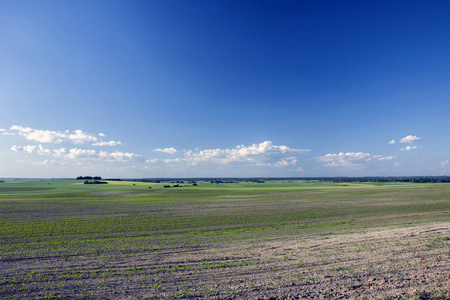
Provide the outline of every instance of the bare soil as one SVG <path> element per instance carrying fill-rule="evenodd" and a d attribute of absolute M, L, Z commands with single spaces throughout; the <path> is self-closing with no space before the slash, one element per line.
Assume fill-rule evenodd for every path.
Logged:
<path fill-rule="evenodd" d="M 147 252 L 129 253 L 103 253 L 66 257 L 37 258 L 9 261 L 3 261 L 0 274 L 8 281 L 0 286 L 4 293 L 19 299 L 43 297 L 60 297 L 66 299 L 156 299 L 175 298 L 242 299 L 450 299 L 450 222 L 403 228 L 385 228 L 372 231 L 338 235 L 289 236 L 274 239 L 242 241 L 230 244 L 195 247 L 193 243 L 182 248 L 167 247 Z M 10 288 L 10 284 L 23 284 L 22 288 Z M 30 274 L 36 279 L 28 281 L 23 279 Z M 13 278 L 22 278 L 22 282 L 13 282 Z M 14 295 L 8 294 L 8 289 L 15 290 Z"/>

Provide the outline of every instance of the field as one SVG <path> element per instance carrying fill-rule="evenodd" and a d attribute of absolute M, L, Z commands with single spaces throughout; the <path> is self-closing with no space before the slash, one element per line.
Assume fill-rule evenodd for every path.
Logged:
<path fill-rule="evenodd" d="M 166 183 L 113 182 L 103 185 L 83 185 L 83 181 L 67 180 L 10 180 L 0 184 L 0 299 L 162 299 L 192 298 L 231 299 L 450 299 L 450 184 L 374 183 L 340 183 L 305 181 L 281 181 L 224 183 L 198 182 L 198 186 L 182 182 L 181 187 L 163 188 Z"/>

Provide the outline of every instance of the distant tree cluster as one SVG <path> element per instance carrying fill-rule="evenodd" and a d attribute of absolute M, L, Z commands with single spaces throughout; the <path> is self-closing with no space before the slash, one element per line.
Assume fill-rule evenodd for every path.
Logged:
<path fill-rule="evenodd" d="M 95 177 L 89 176 L 80 176 L 75 179 L 77 180 L 100 180 L 103 179 L 99 176 L 93 176 Z"/>
<path fill-rule="evenodd" d="M 181 185 L 177 183 L 178 184 L 171 185 L 173 186 L 168 185 L 164 185 L 164 188 L 179 187 L 184 187 L 189 185 Z M 192 186 L 198 186 L 198 184 L 194 182 L 193 184 L 192 182 Z M 175 182 L 170 182 L 173 183 Z"/>
<path fill-rule="evenodd" d="M 159 184 L 159 180 L 154 181 L 156 180 L 144 179 L 138 179 L 140 180 L 135 180 L 133 181 L 143 182 L 147 182 L 145 183 L 152 182 L 158 182 Z"/>
<path fill-rule="evenodd" d="M 323 178 L 317 179 L 321 181 L 346 182 L 378 182 L 382 183 L 391 182 L 398 182 L 421 183 L 450 183 L 450 176 L 413 176 L 409 177 L 345 177 L 327 178 Z"/>
<path fill-rule="evenodd" d="M 86 184 L 108 184 L 108 182 L 104 181 L 99 181 L 97 180 L 90 182 L 87 180 L 83 183 Z"/>
<path fill-rule="evenodd" d="M 213 185 L 214 183 L 218 185 L 220 183 L 235 183 L 238 181 L 232 181 L 216 180 L 212 180 L 210 181 Z"/>
<path fill-rule="evenodd" d="M 0 183 L 4 183 L 4 181 L 2 180 L 0 180 Z"/>
<path fill-rule="evenodd" d="M 382 176 L 374 177 L 368 176 L 362 177 L 274 177 L 252 178 L 148 178 L 138 179 L 140 178 L 132 179 L 104 179 L 110 181 L 126 181 L 152 183 L 166 183 L 165 187 L 176 187 L 187 186 L 185 184 L 190 184 L 193 186 L 197 186 L 197 181 L 207 182 L 218 185 L 221 184 L 228 184 L 244 182 L 263 183 L 273 181 L 295 181 L 299 180 L 308 181 L 316 181 L 340 183 L 372 182 L 398 182 L 421 183 L 450 183 L 450 176 Z M 76 180 L 101 180 L 101 176 L 78 176 Z"/>

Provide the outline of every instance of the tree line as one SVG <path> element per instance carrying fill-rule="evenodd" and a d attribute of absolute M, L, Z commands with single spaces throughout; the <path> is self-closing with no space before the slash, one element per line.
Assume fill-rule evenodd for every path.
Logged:
<path fill-rule="evenodd" d="M 77 179 L 75 180 L 99 180 L 103 179 L 99 176 L 79 176 L 75 178 Z"/>

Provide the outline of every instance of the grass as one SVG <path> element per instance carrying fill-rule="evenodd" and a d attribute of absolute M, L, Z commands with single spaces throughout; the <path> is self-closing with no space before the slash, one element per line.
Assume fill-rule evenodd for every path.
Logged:
<path fill-rule="evenodd" d="M 168 189 L 163 187 L 167 183 L 111 182 L 106 185 L 83 185 L 81 181 L 69 180 L 44 181 L 36 180 L 18 180 L 0 183 L 0 262 L 20 262 L 36 259 L 40 260 L 56 258 L 69 261 L 74 258 L 89 257 L 105 263 L 131 259 L 144 253 L 180 253 L 194 249 L 219 248 L 228 244 L 250 243 L 294 237 L 320 236 L 324 241 L 333 235 L 362 232 L 376 228 L 404 227 L 450 220 L 449 184 L 375 183 L 355 183 L 343 185 L 335 183 L 303 181 L 270 181 L 265 183 L 243 182 L 216 185 L 209 182 L 198 182 L 198 186 L 188 186 Z M 258 265 L 263 261 L 250 258 L 237 261 L 200 261 L 193 263 L 162 265 L 150 270 L 144 267 L 89 270 L 87 266 L 78 270 L 64 270 L 63 263 L 57 266 L 57 280 L 53 274 L 46 272 L 26 274 L 26 264 L 0 273 L 0 296 L 6 298 L 26 292 L 47 289 L 46 297 L 56 296 L 65 285 L 60 280 L 68 280 L 96 278 L 96 286 L 101 282 L 101 288 L 109 288 L 110 280 L 128 274 L 175 274 L 182 271 L 227 270 L 241 266 Z M 321 257 L 317 264 L 335 272 L 349 272 L 349 267 L 330 265 L 329 257 Z M 145 283 L 153 294 L 160 291 L 169 279 L 165 278 Z M 191 291 L 184 287 L 170 292 L 171 298 L 181 298 L 189 296 Z M 94 292 L 81 287 L 72 287 L 82 299 L 93 297 Z M 428 248 L 448 242 L 445 237 L 428 242 Z M 276 280 L 278 286 L 284 286 L 289 278 L 284 274 L 282 279 Z M 203 286 L 204 294 L 215 294 L 214 287 Z M 318 276 L 306 275 L 297 278 L 309 278 L 311 282 Z M 419 260 L 421 253 L 415 253 L 408 257 Z M 355 253 L 368 250 L 359 244 Z M 234 288 L 227 295 L 238 295 L 239 291 Z M 285 253 L 281 260 L 289 263 L 289 257 Z M 305 268 L 305 263 L 300 259 L 301 269 Z M 61 285 L 58 291 L 58 284 L 51 284 L 55 280 Z M 271 270 L 279 270 L 273 266 Z"/>
<path fill-rule="evenodd" d="M 287 182 L 284 188 L 282 182 L 262 184 L 251 183 L 235 184 L 230 188 L 223 184 L 218 186 L 207 183 L 200 184 L 199 188 L 193 187 L 149 190 L 140 188 L 145 183 L 138 183 L 137 187 L 128 182 L 103 186 L 83 185 L 75 181 L 55 181 L 57 186 L 49 194 L 41 193 L 48 182 L 36 181 L 12 182 L 0 190 L 0 194 L 6 190 L 12 194 L 0 196 L 0 215 L 2 222 L 0 232 L 3 242 L 0 248 L 4 256 L 18 250 L 22 253 L 28 248 L 38 251 L 40 247 L 52 248 L 52 251 L 66 251 L 70 248 L 78 249 L 81 244 L 89 245 L 89 249 L 109 249 L 114 243 L 127 244 L 133 249 L 144 242 L 181 244 L 194 237 L 197 243 L 226 240 L 228 236 L 233 239 L 244 239 L 261 236 L 266 237 L 284 235 L 318 233 L 327 231 L 342 232 L 376 226 L 391 226 L 430 221 L 448 220 L 450 204 L 447 200 L 450 185 L 401 185 L 401 189 L 390 184 L 375 187 L 367 184 L 339 187 L 335 189 L 323 189 L 322 184 L 312 189 L 313 183 L 297 183 Z M 17 195 L 11 192 L 11 185 L 18 191 L 22 189 L 30 193 Z M 247 185 L 258 185 L 253 189 L 248 189 Z"/>

